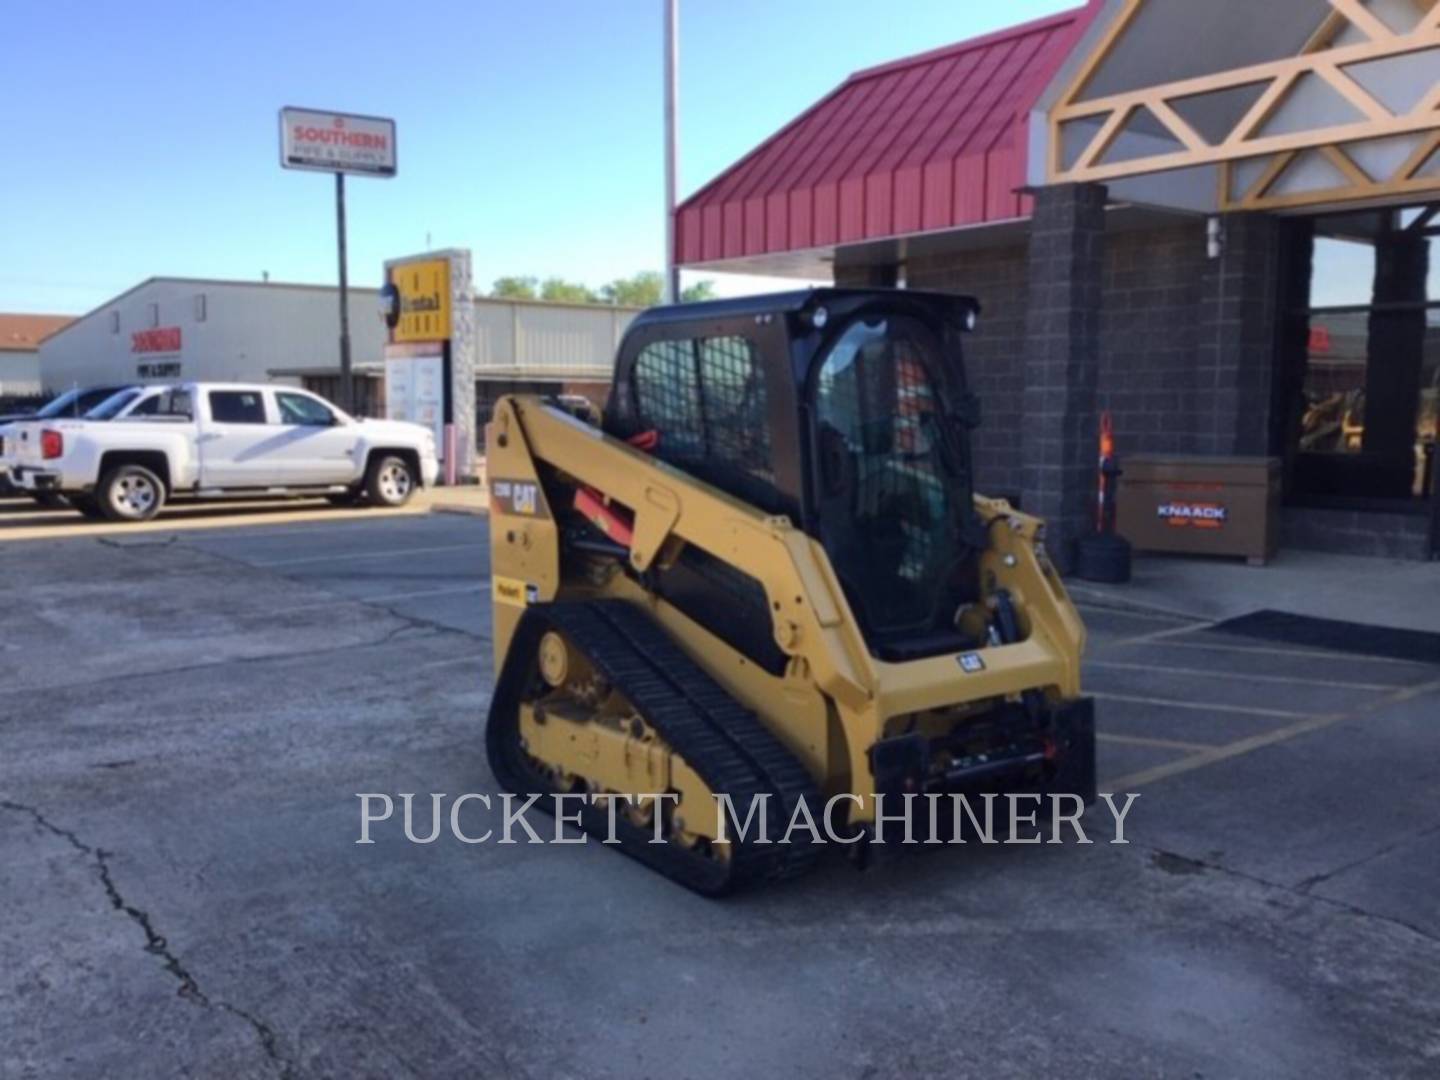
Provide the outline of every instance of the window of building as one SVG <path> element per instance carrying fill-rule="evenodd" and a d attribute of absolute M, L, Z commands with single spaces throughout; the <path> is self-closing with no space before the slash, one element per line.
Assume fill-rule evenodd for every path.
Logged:
<path fill-rule="evenodd" d="M 207 301 L 206 294 L 195 294 L 194 301 L 194 318 L 196 322 L 205 322 L 207 315 Z"/>
<path fill-rule="evenodd" d="M 209 398 L 211 417 L 217 423 L 252 424 L 265 424 L 266 418 L 263 397 L 258 391 L 210 391 Z"/>
<path fill-rule="evenodd" d="M 117 334 L 120 332 L 120 314 L 118 310 L 109 312 L 110 333 Z"/>
<path fill-rule="evenodd" d="M 1285 448 L 1291 459 L 1291 497 L 1314 502 L 1385 502 L 1423 506 L 1435 489 L 1437 398 L 1440 394 L 1440 209 L 1439 205 L 1352 213 L 1316 219 L 1296 238 L 1302 249 L 1291 299 L 1289 392 L 1285 397 Z"/>

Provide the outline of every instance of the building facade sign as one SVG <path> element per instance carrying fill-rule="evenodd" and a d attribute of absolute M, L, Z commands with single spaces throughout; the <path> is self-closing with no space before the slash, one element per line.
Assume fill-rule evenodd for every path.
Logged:
<path fill-rule="evenodd" d="M 182 347 L 182 329 L 178 326 L 171 326 L 135 331 L 131 335 L 131 352 L 135 354 L 163 354 L 180 352 Z"/>

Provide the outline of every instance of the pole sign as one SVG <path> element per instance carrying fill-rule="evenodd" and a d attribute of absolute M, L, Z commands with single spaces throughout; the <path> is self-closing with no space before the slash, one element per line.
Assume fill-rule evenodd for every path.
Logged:
<path fill-rule="evenodd" d="M 389 293 L 382 294 L 382 298 L 396 306 L 391 338 L 396 343 L 439 342 L 451 337 L 450 261 L 447 257 L 399 264 L 391 267 L 389 286 L 393 287 L 395 299 L 391 302 Z"/>
<path fill-rule="evenodd" d="M 396 126 L 393 119 L 285 107 L 280 110 L 280 147 L 281 165 L 286 168 L 385 177 L 393 177 L 397 170 Z"/>

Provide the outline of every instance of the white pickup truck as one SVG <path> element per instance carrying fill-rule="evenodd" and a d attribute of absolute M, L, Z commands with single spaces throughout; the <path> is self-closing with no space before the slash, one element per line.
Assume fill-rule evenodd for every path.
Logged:
<path fill-rule="evenodd" d="M 364 503 L 393 507 L 405 504 L 418 487 L 434 485 L 438 471 L 435 441 L 430 429 L 411 423 L 352 418 L 310 392 L 285 386 L 205 383 L 149 387 L 127 405 L 124 416 L 109 421 L 49 420 L 17 423 L 9 433 L 7 456 L 13 484 L 29 493 L 59 493 L 85 515 L 119 521 L 141 521 L 152 518 L 171 497 L 289 497 L 322 493 L 336 503 Z"/>

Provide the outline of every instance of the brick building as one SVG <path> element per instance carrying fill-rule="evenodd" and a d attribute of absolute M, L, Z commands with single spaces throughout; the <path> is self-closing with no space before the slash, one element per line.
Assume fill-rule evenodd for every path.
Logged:
<path fill-rule="evenodd" d="M 960 291 L 980 297 L 986 311 L 969 351 L 969 375 L 986 408 L 976 445 L 980 489 L 1010 495 L 1051 520 L 1060 547 L 1088 526 L 1093 507 L 1098 416 L 1111 410 L 1121 453 L 1280 457 L 1284 465 L 1284 539 L 1289 545 L 1424 559 L 1440 550 L 1434 458 L 1440 373 L 1440 5 L 1433 0 L 1216 0 L 1096 0 L 1065 14 L 858 73 L 691 197 L 677 211 L 676 258 L 684 267 Z"/>

